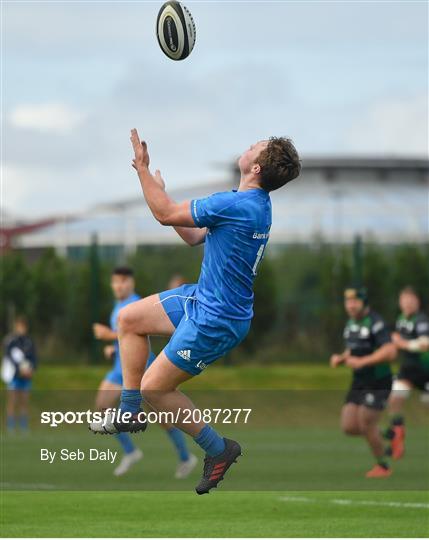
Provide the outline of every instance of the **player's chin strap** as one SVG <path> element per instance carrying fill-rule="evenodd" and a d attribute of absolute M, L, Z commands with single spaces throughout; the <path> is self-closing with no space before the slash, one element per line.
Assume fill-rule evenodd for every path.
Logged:
<path fill-rule="evenodd" d="M 168 299 L 175 297 L 183 298 L 186 299 L 184 306 L 185 316 L 185 320 L 188 320 L 189 318 L 187 310 L 187 303 L 191 300 L 197 300 L 196 296 L 187 296 L 176 294 L 172 294 L 155 303 L 154 305 L 161 304 Z"/>

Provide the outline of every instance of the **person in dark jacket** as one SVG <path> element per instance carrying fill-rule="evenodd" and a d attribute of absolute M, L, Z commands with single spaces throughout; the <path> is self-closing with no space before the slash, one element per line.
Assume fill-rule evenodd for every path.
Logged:
<path fill-rule="evenodd" d="M 5 338 L 4 343 L 3 373 L 8 373 L 4 379 L 7 379 L 7 427 L 10 431 L 14 430 L 17 425 L 24 431 L 28 429 L 28 408 L 33 376 L 37 365 L 37 356 L 34 344 L 28 333 L 28 322 L 25 317 L 20 316 L 15 319 L 14 323 L 13 332 Z"/>

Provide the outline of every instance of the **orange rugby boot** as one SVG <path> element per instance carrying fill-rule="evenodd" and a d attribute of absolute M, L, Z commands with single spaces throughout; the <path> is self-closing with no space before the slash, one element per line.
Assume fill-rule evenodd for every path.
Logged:
<path fill-rule="evenodd" d="M 402 458 L 404 454 L 405 448 L 405 426 L 401 425 L 392 426 L 393 436 L 391 443 L 392 453 L 392 457 L 394 460 L 398 460 Z"/>
<path fill-rule="evenodd" d="M 366 473 L 366 478 L 385 478 L 391 476 L 392 472 L 392 470 L 388 467 L 378 464 L 376 464 L 371 470 Z"/>

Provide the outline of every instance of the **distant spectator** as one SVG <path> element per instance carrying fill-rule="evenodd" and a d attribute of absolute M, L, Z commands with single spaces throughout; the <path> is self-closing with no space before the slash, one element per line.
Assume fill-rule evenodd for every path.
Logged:
<path fill-rule="evenodd" d="M 7 427 L 8 431 L 13 431 L 17 425 L 24 431 L 28 430 L 29 424 L 28 408 L 30 392 L 32 385 L 32 380 L 37 364 L 37 358 L 34 344 L 28 333 L 28 323 L 25 317 L 19 315 L 14 322 L 13 333 L 5 338 L 4 345 L 4 355 L 2 369 L 2 375 L 3 379 L 7 384 L 8 391 L 7 398 Z"/>

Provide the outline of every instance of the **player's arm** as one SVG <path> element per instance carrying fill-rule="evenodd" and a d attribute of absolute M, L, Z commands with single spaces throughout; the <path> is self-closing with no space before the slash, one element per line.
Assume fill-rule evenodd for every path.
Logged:
<path fill-rule="evenodd" d="M 113 357 L 115 353 L 115 346 L 111 344 L 107 345 L 103 348 L 104 357 L 108 360 L 112 360 Z"/>
<path fill-rule="evenodd" d="M 397 352 L 395 345 L 390 342 L 384 344 L 372 353 L 369 355 L 361 357 L 350 357 L 346 360 L 346 364 L 355 369 L 358 368 L 366 367 L 386 362 L 392 362 L 396 358 Z"/>
<path fill-rule="evenodd" d="M 341 353 L 337 354 L 333 354 L 330 359 L 330 363 L 331 367 L 336 367 L 341 364 L 345 362 L 346 360 L 350 355 L 350 351 L 351 350 L 347 349 Z"/>
<path fill-rule="evenodd" d="M 390 333 L 385 323 L 381 318 L 378 318 L 373 321 L 371 328 L 371 334 L 375 349 L 373 353 L 362 357 L 355 357 L 351 356 L 346 359 L 346 364 L 354 369 L 370 366 L 386 362 L 391 362 L 397 357 L 397 349 L 394 343 L 392 342 Z"/>
<path fill-rule="evenodd" d="M 413 352 L 420 353 L 429 351 L 429 337 L 427 336 L 420 336 L 416 338 L 417 339 L 407 341 L 406 348 L 407 351 Z"/>
<path fill-rule="evenodd" d="M 196 227 L 190 209 L 190 202 L 176 203 L 167 194 L 162 186 L 163 182 L 158 169 L 153 177 L 149 170 L 149 156 L 146 143 L 140 141 L 137 130 L 133 129 L 131 132 L 131 140 L 135 155 L 133 162 L 133 166 L 137 171 L 145 199 L 155 219 L 163 225 L 169 225 L 175 227 Z"/>
<path fill-rule="evenodd" d="M 415 339 L 407 340 L 402 337 L 397 331 L 392 335 L 392 339 L 397 348 L 403 350 L 416 353 L 421 353 L 425 352 L 429 350 L 429 321 L 426 316 L 422 316 L 417 320 L 416 325 L 416 331 L 417 335 Z"/>
<path fill-rule="evenodd" d="M 195 246 L 204 243 L 207 231 L 207 228 L 199 229 L 187 227 L 174 226 L 174 228 L 177 233 L 185 242 L 191 246 Z"/>
<path fill-rule="evenodd" d="M 99 323 L 95 323 L 94 325 L 93 323 L 93 329 L 94 337 L 97 339 L 104 341 L 114 341 L 118 339 L 118 337 L 117 332 L 113 330 L 109 327 L 105 325 Z"/>
<path fill-rule="evenodd" d="M 423 335 L 411 340 L 404 339 L 399 333 L 392 334 L 392 339 L 395 345 L 399 350 L 403 350 L 418 353 L 425 352 L 429 350 L 429 337 Z"/>

